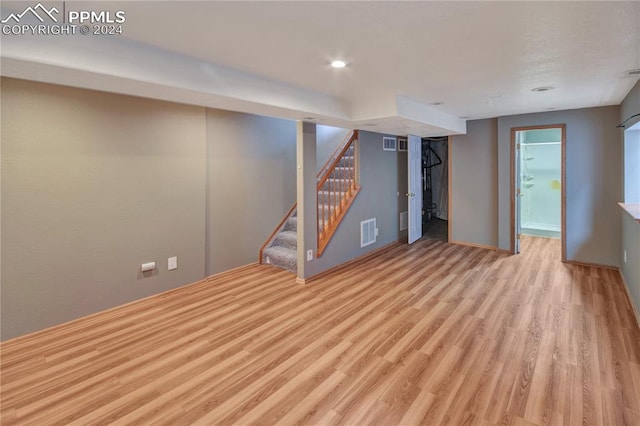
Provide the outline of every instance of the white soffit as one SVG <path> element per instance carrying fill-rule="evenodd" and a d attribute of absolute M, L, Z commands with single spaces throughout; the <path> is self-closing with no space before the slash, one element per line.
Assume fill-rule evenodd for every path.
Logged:
<path fill-rule="evenodd" d="M 169 100 L 294 119 L 315 116 L 320 123 L 350 128 L 367 123 L 373 130 L 413 128 L 418 135 L 449 134 L 461 132 L 460 117 L 474 119 L 555 110 L 618 105 L 638 80 L 625 77 L 625 70 L 640 68 L 640 1 L 467 2 L 427 1 L 107 1 L 68 1 L 67 8 L 122 10 L 127 14 L 121 37 L 42 37 L 29 41 L 22 36 L 2 36 L 3 75 Z M 38 1 L 0 2 L 3 19 L 11 8 L 18 12 Z M 346 60 L 348 66 L 337 71 L 328 65 L 334 59 Z M 553 86 L 552 92 L 534 93 L 532 87 Z"/>
<path fill-rule="evenodd" d="M 318 123 L 345 128 L 358 128 L 361 123 L 376 123 L 370 130 L 383 133 L 406 134 L 405 129 L 410 129 L 417 135 L 430 136 L 465 132 L 465 121 L 449 116 L 447 120 L 442 119 L 445 114 L 439 111 L 431 110 L 424 104 L 423 114 L 409 114 L 411 110 L 403 106 L 405 102 L 397 102 L 395 98 L 379 98 L 366 103 L 353 105 L 337 97 L 293 86 L 176 53 L 135 43 L 125 39 L 107 38 L 93 39 L 74 37 L 22 36 L 2 39 L 1 72 L 4 76 L 183 103 L 297 120 L 307 117 L 314 117 Z M 382 110 L 387 111 L 382 116 L 373 112 Z"/>

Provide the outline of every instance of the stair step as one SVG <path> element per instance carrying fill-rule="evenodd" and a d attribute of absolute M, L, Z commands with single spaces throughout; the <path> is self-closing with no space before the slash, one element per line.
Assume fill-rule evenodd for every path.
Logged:
<path fill-rule="evenodd" d="M 323 191 L 328 191 L 330 187 L 332 190 L 341 189 L 347 189 L 351 182 L 353 182 L 348 179 L 337 179 L 331 178 L 326 180 L 321 189 Z"/>
<path fill-rule="evenodd" d="M 293 272 L 297 272 L 296 261 L 297 263 L 297 252 L 294 250 L 279 246 L 273 246 L 264 250 L 263 255 L 263 263 L 273 265 Z"/>
<path fill-rule="evenodd" d="M 273 243 L 273 246 L 279 246 L 291 249 L 296 250 L 297 246 L 297 231 L 281 231 L 276 237 Z"/>
<path fill-rule="evenodd" d="M 331 179 L 347 179 L 354 176 L 353 168 L 349 167 L 336 167 L 329 177 Z"/>
<path fill-rule="evenodd" d="M 341 157 L 338 163 L 338 167 L 349 167 L 354 164 L 354 156 L 352 155 L 346 155 L 342 157 Z"/>
<path fill-rule="evenodd" d="M 349 172 L 354 170 L 354 167 L 350 166 L 336 166 L 334 169 L 336 172 L 341 173 L 346 175 Z"/>
<path fill-rule="evenodd" d="M 331 197 L 332 204 L 333 203 L 334 203 L 336 199 L 340 200 L 346 198 L 346 196 L 347 192 L 341 192 L 337 194 L 335 192 L 331 192 L 323 190 L 319 191 L 318 192 L 318 203 L 321 204 L 328 204 L 329 197 Z"/>
<path fill-rule="evenodd" d="M 290 217 L 286 222 L 283 228 L 283 231 L 292 231 L 297 232 L 297 217 L 293 216 L 295 217 Z"/>

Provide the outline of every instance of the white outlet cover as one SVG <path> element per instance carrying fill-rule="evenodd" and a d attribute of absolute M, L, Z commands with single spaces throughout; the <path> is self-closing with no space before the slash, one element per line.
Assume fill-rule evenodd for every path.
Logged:
<path fill-rule="evenodd" d="M 173 270 L 177 269 L 178 265 L 177 264 L 177 257 L 172 257 L 168 258 L 168 270 Z"/>
<path fill-rule="evenodd" d="M 307 261 L 311 261 L 313 258 L 313 250 L 311 249 L 310 248 L 307 252 Z"/>

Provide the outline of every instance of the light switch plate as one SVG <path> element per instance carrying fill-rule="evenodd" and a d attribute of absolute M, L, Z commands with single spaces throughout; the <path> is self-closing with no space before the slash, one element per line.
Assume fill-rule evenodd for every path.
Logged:
<path fill-rule="evenodd" d="M 177 264 L 177 257 L 173 256 L 175 257 L 172 257 L 168 258 L 168 270 L 173 270 L 177 269 L 178 265 Z"/>

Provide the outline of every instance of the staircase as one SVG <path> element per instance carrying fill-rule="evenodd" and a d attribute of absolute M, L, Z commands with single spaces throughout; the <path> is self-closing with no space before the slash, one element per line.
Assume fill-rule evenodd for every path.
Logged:
<path fill-rule="evenodd" d="M 265 264 L 270 264 L 277 267 L 291 271 L 295 273 L 297 270 L 297 213 L 295 207 L 289 216 L 288 214 L 283 222 L 278 228 L 278 232 L 272 237 L 268 243 L 268 247 L 261 250 L 260 263 Z"/>
<path fill-rule="evenodd" d="M 338 148 L 318 174 L 317 192 L 318 220 L 318 238 L 317 257 L 321 256 L 360 189 L 358 178 L 357 143 L 358 131 L 353 131 Z M 295 204 L 290 210 L 260 250 L 259 260 L 260 264 L 270 264 L 293 272 L 297 272 L 297 205 Z"/>

